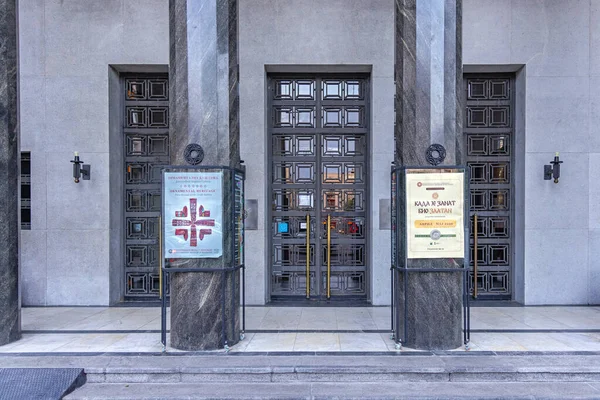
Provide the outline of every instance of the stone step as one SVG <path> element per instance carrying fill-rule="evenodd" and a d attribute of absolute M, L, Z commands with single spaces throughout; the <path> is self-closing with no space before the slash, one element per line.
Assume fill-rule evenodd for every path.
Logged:
<path fill-rule="evenodd" d="M 314 399 L 491 399 L 600 399 L 600 381 L 590 382 L 499 382 L 319 382 L 233 383 L 139 383 L 89 383 L 64 398 L 70 400 L 137 399 L 141 400 L 158 399 Z"/>
<path fill-rule="evenodd" d="M 599 355 L 581 356 L 548 355 L 544 356 L 529 355 L 525 356 L 408 356 L 386 357 L 364 356 L 201 356 L 117 357 L 103 361 L 96 359 L 88 360 L 85 369 L 89 383 L 189 383 L 212 382 L 420 382 L 575 382 L 600 381 L 600 359 Z"/>
<path fill-rule="evenodd" d="M 107 368 L 102 370 L 86 369 L 88 383 L 154 383 L 247 382 L 375 382 L 390 381 L 413 382 L 486 382 L 490 381 L 505 382 L 573 382 L 600 381 L 600 370 L 583 367 L 574 369 L 558 367 L 530 368 L 526 367 L 516 368 L 510 367 L 464 368 L 417 367 L 329 366 L 230 367 L 223 368 L 219 367 L 148 368 Z"/>

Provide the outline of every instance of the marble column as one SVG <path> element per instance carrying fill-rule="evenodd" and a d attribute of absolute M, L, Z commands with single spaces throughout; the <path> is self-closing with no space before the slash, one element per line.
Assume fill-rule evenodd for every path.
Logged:
<path fill-rule="evenodd" d="M 426 151 L 431 144 L 442 144 L 446 150 L 446 157 L 441 165 L 459 165 L 462 161 L 462 116 L 463 110 L 462 91 L 462 0 L 395 0 L 395 75 L 396 89 L 395 164 L 401 166 L 428 166 Z M 405 285 L 403 273 L 396 279 L 399 331 L 403 335 L 405 323 L 408 332 L 402 345 L 412 348 L 433 350 L 458 348 L 462 343 L 462 272 L 413 272 L 409 274 Z M 435 259 L 417 260 L 409 259 L 408 268 L 422 269 L 431 268 L 455 268 L 463 266 L 463 259 Z M 402 217 L 399 222 L 403 231 L 402 225 L 405 221 Z M 407 317 L 403 312 L 406 301 Z"/>
<path fill-rule="evenodd" d="M 0 245 L 0 346 L 17 340 L 21 338 L 19 286 L 19 192 L 20 166 L 18 124 L 17 23 L 15 0 L 0 0 Z"/>
<path fill-rule="evenodd" d="M 176 165 L 188 165 L 183 156 L 187 144 L 198 144 L 203 148 L 204 158 L 201 165 L 239 167 L 239 125 L 238 58 L 237 41 L 238 7 L 237 0 L 169 0 L 170 39 L 170 104 L 171 164 Z M 230 273 L 210 272 L 206 273 L 176 273 L 171 275 L 171 346 L 182 350 L 209 350 L 231 346 L 239 341 L 239 320 L 240 286 L 239 272 Z M 230 250 L 234 231 L 223 229 L 223 256 L 217 259 L 182 260 L 170 264 L 174 267 L 215 268 L 222 269 L 232 266 L 234 256 Z M 224 190 L 224 226 L 229 226 L 228 218 L 233 203 L 228 190 Z M 231 177 L 225 174 L 224 185 L 231 185 Z M 223 320 L 225 324 L 226 344 L 222 338 Z"/>

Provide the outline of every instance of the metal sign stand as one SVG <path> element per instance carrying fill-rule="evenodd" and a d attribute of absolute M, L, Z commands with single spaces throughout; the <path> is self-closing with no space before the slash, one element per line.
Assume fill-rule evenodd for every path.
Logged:
<path fill-rule="evenodd" d="M 447 273 L 462 272 L 463 343 L 467 352 L 470 348 L 470 300 L 468 283 L 469 263 L 469 218 L 468 175 L 464 167 L 456 166 L 437 166 L 401 167 L 391 166 L 391 216 L 392 220 L 391 235 L 391 339 L 395 341 L 395 348 L 400 351 L 406 340 L 408 332 L 408 310 L 407 306 L 409 299 L 407 295 L 408 275 L 415 273 L 423 273 L 436 272 Z M 463 266 L 458 268 L 408 268 L 407 233 L 401 231 L 400 218 L 405 218 L 406 204 L 406 172 L 411 169 L 451 170 L 464 173 L 464 210 L 463 214 L 464 224 L 464 257 Z M 403 314 L 404 321 L 402 333 L 399 324 L 396 307 L 397 301 L 396 284 L 399 274 L 403 274 L 404 291 Z"/>
<path fill-rule="evenodd" d="M 160 276 L 159 274 L 161 305 L 161 335 L 162 351 L 166 353 L 166 333 L 167 283 L 170 273 L 222 273 L 222 289 L 220 298 L 222 318 L 221 325 L 221 339 L 227 353 L 230 349 L 227 334 L 226 323 L 231 323 L 232 332 L 235 331 L 235 312 L 232 311 L 228 322 L 226 316 L 226 277 L 229 273 L 233 274 L 241 269 L 241 283 L 242 297 L 241 301 L 242 313 L 240 340 L 244 340 L 245 334 L 245 253 L 244 248 L 245 238 L 244 215 L 244 189 L 245 173 L 244 169 L 238 169 L 225 166 L 167 166 L 162 170 L 172 172 L 179 171 L 194 172 L 192 171 L 202 172 L 227 171 L 230 175 L 230 198 L 233 203 L 230 208 L 229 224 L 224 224 L 223 229 L 230 229 L 233 238 L 230 249 L 223 249 L 231 252 L 232 263 L 229 267 L 221 268 L 175 268 L 170 266 L 163 252 L 162 223 L 160 227 L 161 236 L 160 243 Z M 232 283 L 231 304 L 231 311 L 235 306 L 235 291 L 236 285 Z M 165 209 L 163 197 L 163 214 Z"/>

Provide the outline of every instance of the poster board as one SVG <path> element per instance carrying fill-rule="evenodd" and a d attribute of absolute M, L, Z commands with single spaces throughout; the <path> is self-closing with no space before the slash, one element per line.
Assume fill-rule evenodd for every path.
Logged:
<path fill-rule="evenodd" d="M 223 171 L 212 172 L 202 171 L 163 171 L 163 230 L 164 256 L 171 259 L 220 258 L 223 254 Z"/>
<path fill-rule="evenodd" d="M 464 227 L 465 211 L 465 177 L 464 170 L 458 169 L 423 169 L 416 168 L 405 170 L 406 206 L 406 225 L 407 259 L 445 258 L 465 258 L 465 231 Z"/>

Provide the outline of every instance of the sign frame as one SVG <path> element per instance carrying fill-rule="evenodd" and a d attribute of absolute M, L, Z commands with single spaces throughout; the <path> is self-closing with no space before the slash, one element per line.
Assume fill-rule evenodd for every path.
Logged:
<path fill-rule="evenodd" d="M 405 219 L 405 259 L 465 259 L 469 237 L 468 232 L 469 211 L 468 204 L 468 177 L 464 167 L 444 166 L 433 167 L 407 167 L 403 169 L 403 199 L 405 211 L 401 217 Z"/>
<path fill-rule="evenodd" d="M 162 171 L 161 199 L 162 203 L 162 222 L 161 231 L 163 247 L 163 257 L 171 259 L 218 259 L 223 256 L 224 248 L 224 241 L 223 230 L 227 228 L 224 212 L 224 195 L 226 190 L 223 169 L 217 167 L 213 168 L 204 168 L 181 166 L 176 167 L 166 166 Z M 180 175 L 181 179 L 167 180 L 171 175 L 175 176 Z M 178 190 L 169 196 L 168 191 Z"/>

